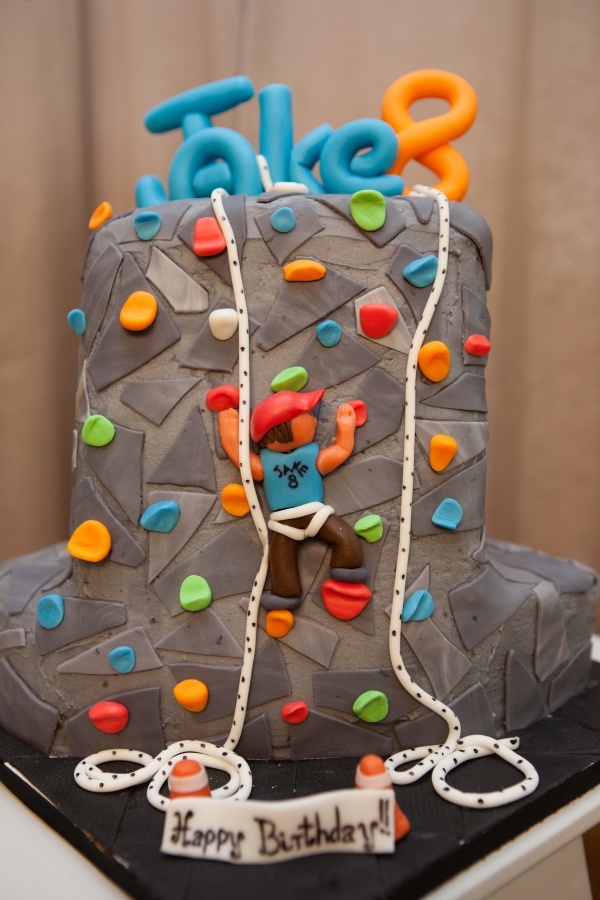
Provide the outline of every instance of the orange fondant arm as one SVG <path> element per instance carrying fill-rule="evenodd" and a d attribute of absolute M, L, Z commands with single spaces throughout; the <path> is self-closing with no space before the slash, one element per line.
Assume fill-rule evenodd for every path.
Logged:
<path fill-rule="evenodd" d="M 356 418 L 355 409 L 347 402 L 339 407 L 336 417 L 336 424 L 337 428 L 335 442 L 331 445 L 321 450 L 317 458 L 316 467 L 321 474 L 325 475 L 332 471 L 344 462 L 350 455 L 354 447 L 354 435 L 356 428 Z"/>
<path fill-rule="evenodd" d="M 227 409 L 218 413 L 218 422 L 219 432 L 223 448 L 233 464 L 239 469 L 239 416 L 237 410 L 233 409 Z M 259 456 L 250 450 L 250 460 L 252 476 L 254 480 L 263 480 L 264 476 L 264 470 Z"/>

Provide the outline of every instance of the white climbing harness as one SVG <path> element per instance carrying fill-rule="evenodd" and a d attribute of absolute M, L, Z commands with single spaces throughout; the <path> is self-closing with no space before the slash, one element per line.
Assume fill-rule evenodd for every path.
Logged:
<path fill-rule="evenodd" d="M 268 524 L 269 530 L 282 534 L 296 541 L 302 541 L 306 538 L 314 537 L 334 512 L 334 508 L 319 501 L 312 501 L 293 508 L 284 509 L 272 512 Z M 310 515 L 313 518 L 305 528 L 284 524 L 289 520 Z"/>

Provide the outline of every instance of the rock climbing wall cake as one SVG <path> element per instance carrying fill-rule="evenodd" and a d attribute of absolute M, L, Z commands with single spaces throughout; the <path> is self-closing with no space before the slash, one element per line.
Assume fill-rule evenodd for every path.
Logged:
<path fill-rule="evenodd" d="M 372 187 L 307 194 L 296 184 L 260 184 L 252 196 L 234 191 L 155 202 L 117 216 L 102 208 L 86 252 L 81 305 L 68 315 L 80 346 L 73 450 L 73 487 L 69 543 L 5 564 L 0 573 L 0 725 L 46 753 L 79 757 L 114 746 L 134 747 L 154 755 L 175 740 L 229 741 L 247 759 L 290 759 L 390 754 L 447 739 L 448 721 L 419 700 L 421 690 L 457 714 L 464 734 L 503 735 L 540 719 L 586 687 L 596 598 L 596 577 L 583 565 L 484 538 L 487 438 L 485 370 L 491 347 L 486 291 L 490 284 L 492 241 L 486 221 L 470 207 L 426 191 L 403 197 L 397 183 L 388 192 Z"/>

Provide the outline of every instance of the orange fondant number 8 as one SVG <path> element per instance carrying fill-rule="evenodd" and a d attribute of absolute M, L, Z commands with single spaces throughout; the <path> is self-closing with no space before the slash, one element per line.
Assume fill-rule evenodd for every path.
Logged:
<path fill-rule="evenodd" d="M 466 192 L 469 181 L 469 169 L 463 157 L 448 142 L 462 135 L 474 121 L 477 110 L 477 97 L 471 85 L 461 77 L 449 72 L 434 69 L 415 71 L 400 78 L 387 89 L 382 101 L 382 118 L 393 127 L 398 136 L 400 148 L 397 160 L 390 172 L 400 174 L 408 161 L 413 158 L 434 172 L 441 179 L 435 187 L 443 191 L 450 200 L 460 200 Z M 414 121 L 408 112 L 410 107 L 417 99 L 436 98 L 447 100 L 451 105 L 451 109 L 441 115 L 421 121 Z"/>

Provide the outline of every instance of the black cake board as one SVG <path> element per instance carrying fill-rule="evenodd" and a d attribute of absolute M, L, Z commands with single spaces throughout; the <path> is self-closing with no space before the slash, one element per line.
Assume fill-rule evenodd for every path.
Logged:
<path fill-rule="evenodd" d="M 521 737 L 520 752 L 537 768 L 541 781 L 536 793 L 508 806 L 487 810 L 464 810 L 439 798 L 427 777 L 411 786 L 395 788 L 397 799 L 411 823 L 411 833 L 397 845 L 394 856 L 326 855 L 304 858 L 267 866 L 239 866 L 167 856 L 160 852 L 164 815 L 147 803 L 145 786 L 109 795 L 88 793 L 74 784 L 74 759 L 50 759 L 0 729 L 0 761 L 0 780 L 34 812 L 130 895 L 141 900 L 187 900 L 223 896 L 265 900 L 285 895 L 286 900 L 383 900 L 420 898 L 600 783 L 600 665 L 595 664 L 591 689 L 563 706 L 558 713 L 517 734 Z M 282 799 L 353 786 L 356 759 L 287 762 L 252 762 L 253 799 Z M 515 770 L 494 756 L 464 764 L 449 777 L 458 788 L 475 791 L 496 789 L 515 782 Z"/>

